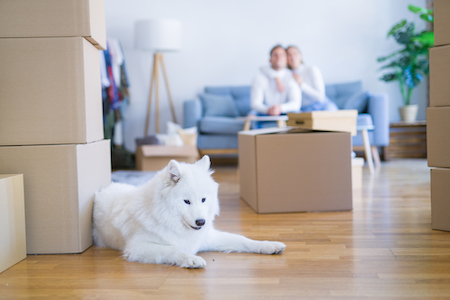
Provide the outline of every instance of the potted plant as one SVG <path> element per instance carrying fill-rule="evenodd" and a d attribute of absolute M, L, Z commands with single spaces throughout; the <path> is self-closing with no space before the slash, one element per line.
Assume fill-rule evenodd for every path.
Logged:
<path fill-rule="evenodd" d="M 386 62 L 388 63 L 379 69 L 390 70 L 379 79 L 386 82 L 398 81 L 404 105 L 405 106 L 399 108 L 402 121 L 411 122 L 415 121 L 417 114 L 418 105 L 411 105 L 411 98 L 414 88 L 417 87 L 424 77 L 429 75 L 429 48 L 434 45 L 434 31 L 426 30 L 416 33 L 415 24 L 406 20 L 402 20 L 391 28 L 387 35 L 388 38 L 392 36 L 402 47 L 400 50 L 394 52 L 389 55 L 377 58 L 378 63 Z M 415 6 L 409 4 L 408 9 L 414 13 L 419 14 L 421 19 L 429 23 L 433 23 L 433 11 Z"/>

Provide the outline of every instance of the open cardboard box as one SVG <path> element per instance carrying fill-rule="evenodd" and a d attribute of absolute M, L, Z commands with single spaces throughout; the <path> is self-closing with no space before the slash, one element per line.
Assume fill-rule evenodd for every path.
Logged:
<path fill-rule="evenodd" d="M 0 273 L 17 263 L 26 258 L 26 244 L 25 221 L 24 198 L 23 174 L 0 174 Z"/>
<path fill-rule="evenodd" d="M 99 52 L 87 41 L 81 37 L 71 37 L 67 38 L 12 38 L 0 39 L 0 63 L 4 71 L 0 73 L 0 89 L 1 93 L 0 114 L 0 145 L 23 145 L 87 143 L 103 139 L 102 97 L 101 90 Z"/>
<path fill-rule="evenodd" d="M 179 162 L 193 163 L 197 161 L 199 157 L 199 153 L 197 147 L 192 145 L 176 146 L 152 145 L 142 145 L 137 147 L 136 154 L 136 169 L 144 171 L 158 171 L 162 169 L 167 166 L 171 159 L 173 159 Z"/>
<path fill-rule="evenodd" d="M 23 146 L 0 146 L 0 173 L 23 174 L 24 181 L 27 248 L 27 254 L 78 253 L 82 252 L 92 245 L 92 214 L 94 194 L 98 190 L 111 184 L 110 140 L 104 140 L 86 144 Z"/>
<path fill-rule="evenodd" d="M 246 131 L 239 132 L 239 151 L 240 195 L 243 200 L 258 213 L 308 212 L 321 211 L 340 211 L 352 209 L 351 145 L 351 135 L 347 132 L 332 132 L 300 129 L 288 128 L 275 128 Z"/>
<path fill-rule="evenodd" d="M 106 36 L 105 23 L 104 0 L 16 0 L 11 1 L 0 1 L 0 38 L 37 37 L 84 37 L 92 43 L 96 48 L 106 50 Z"/>

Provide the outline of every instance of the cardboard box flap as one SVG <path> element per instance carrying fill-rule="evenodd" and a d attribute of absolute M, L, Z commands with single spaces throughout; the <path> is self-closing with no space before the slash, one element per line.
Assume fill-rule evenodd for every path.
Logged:
<path fill-rule="evenodd" d="M 243 131 L 239 132 L 239 134 L 255 136 L 258 135 L 277 134 L 308 133 L 329 132 L 335 132 L 331 130 L 323 130 L 307 128 L 292 127 L 288 126 L 289 127 L 279 128 L 268 128 L 256 129 L 247 131 Z"/>
<path fill-rule="evenodd" d="M 289 119 L 312 119 L 312 118 L 316 119 L 325 118 L 323 119 L 334 118 L 332 119 L 341 118 L 345 118 L 352 117 L 356 118 L 358 114 L 358 110 L 339 110 L 337 111 L 314 111 L 306 113 L 288 113 L 287 115 Z"/>
<path fill-rule="evenodd" d="M 352 135 L 356 135 L 357 131 L 357 122 L 358 110 L 339 110 L 337 111 L 318 111 L 299 113 L 289 113 L 288 116 L 289 118 L 287 124 L 288 126 L 292 126 L 305 128 L 309 128 L 317 130 L 337 131 L 342 132 L 346 131 L 352 133 Z"/>
<path fill-rule="evenodd" d="M 186 157 L 191 156 L 198 157 L 198 151 L 196 147 L 191 145 L 179 146 L 171 146 L 149 145 L 144 145 L 140 147 L 143 155 L 145 157 Z"/>
<path fill-rule="evenodd" d="M 254 135 L 266 134 L 280 132 L 284 132 L 294 127 L 275 128 L 275 127 L 273 128 L 268 128 L 256 129 L 245 131 L 240 131 L 239 134 L 255 136 Z"/>

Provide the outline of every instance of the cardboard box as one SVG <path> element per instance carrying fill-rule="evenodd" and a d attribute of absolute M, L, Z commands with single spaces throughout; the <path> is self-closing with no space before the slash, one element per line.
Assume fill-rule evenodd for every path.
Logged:
<path fill-rule="evenodd" d="M 109 139 L 96 142 L 85 144 L 32 146 L 6 146 L 0 147 L 0 173 L 24 173 L 26 220 L 27 254 L 72 253 L 80 253 L 92 245 L 92 213 L 94 192 L 110 184 L 111 180 L 110 143 Z"/>
<path fill-rule="evenodd" d="M 239 145 L 240 197 L 258 213 L 308 212 L 319 211 L 339 211 L 352 209 L 351 148 L 351 134 L 346 132 L 331 132 L 296 129 L 294 133 L 290 127 L 286 128 L 272 128 L 247 131 L 242 131 L 238 133 Z"/>
<path fill-rule="evenodd" d="M 38 0 L 9 0 L 7 1 L 0 1 L 0 38 L 10 37 L 14 38 L 23 37 L 84 37 L 99 49 L 106 50 L 106 37 L 104 4 L 104 0 Z"/>
<path fill-rule="evenodd" d="M 450 169 L 431 169 L 431 209 L 432 229 L 450 231 Z"/>
<path fill-rule="evenodd" d="M 450 44 L 450 1 L 446 0 L 434 0 L 434 37 L 435 35 L 434 44 L 435 46 L 446 45 Z"/>
<path fill-rule="evenodd" d="M 18 174 L 12 175 L 0 174 L 0 273 L 26 258 L 26 245 L 25 222 L 24 197 L 23 174 Z"/>
<path fill-rule="evenodd" d="M 362 177 L 362 169 L 364 165 L 364 159 L 360 157 L 354 157 L 356 158 L 352 158 L 352 186 L 353 190 L 361 189 L 363 180 Z"/>
<path fill-rule="evenodd" d="M 167 166 L 171 159 L 173 159 L 179 162 L 194 163 L 199 159 L 199 155 L 197 147 L 189 145 L 179 146 L 146 145 L 142 145 L 137 147 L 136 154 L 136 169 L 146 171 L 158 171 L 162 169 Z"/>
<path fill-rule="evenodd" d="M 79 37 L 70 38 L 12 38 L 0 39 L 0 64 L 3 70 L 0 74 L 0 145 L 23 145 L 87 143 L 103 139 L 103 123 L 99 55 L 98 50 L 83 38 Z"/>
<path fill-rule="evenodd" d="M 427 150 L 428 166 L 433 167 L 439 167 L 450 168 L 450 157 L 449 153 L 450 145 L 450 107 L 429 107 L 427 110 Z"/>
<path fill-rule="evenodd" d="M 432 48 L 430 50 L 430 107 L 450 106 L 450 86 L 448 83 L 448 78 L 450 78 L 450 45 L 448 46 L 444 46 Z"/>
<path fill-rule="evenodd" d="M 357 117 L 358 113 L 357 110 L 340 110 L 336 111 L 318 111 L 299 113 L 288 113 L 288 120 L 287 125 L 301 128 L 305 128 L 317 130 L 337 131 L 341 131 L 350 132 L 353 136 L 357 134 L 357 128 L 356 130 L 357 121 Z"/>

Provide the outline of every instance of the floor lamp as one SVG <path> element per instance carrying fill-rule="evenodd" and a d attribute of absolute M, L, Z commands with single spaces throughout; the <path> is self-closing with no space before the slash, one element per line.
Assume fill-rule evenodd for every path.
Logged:
<path fill-rule="evenodd" d="M 153 89 L 155 89 L 155 111 L 156 133 L 160 133 L 159 102 L 159 69 L 161 68 L 166 87 L 172 115 L 174 122 L 177 123 L 173 102 L 171 96 L 166 70 L 163 57 L 163 52 L 168 52 L 179 51 L 181 47 L 181 21 L 170 19 L 155 19 L 153 20 L 144 20 L 136 22 L 135 27 L 135 46 L 137 50 L 154 51 L 153 66 L 151 77 L 145 128 L 145 136 L 148 136 L 153 94 Z"/>

